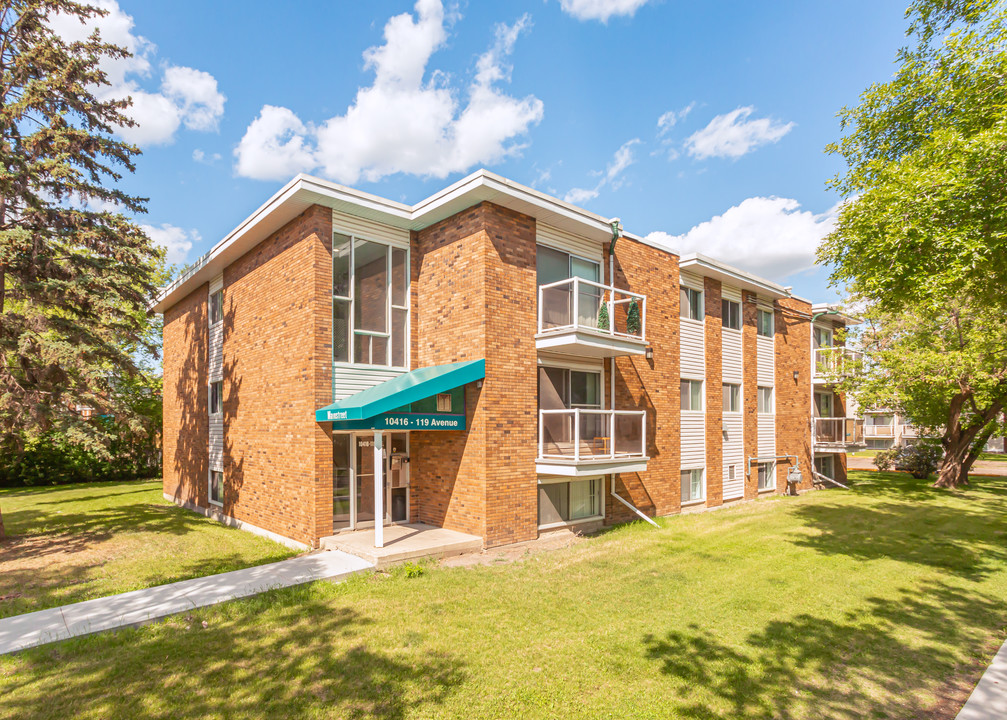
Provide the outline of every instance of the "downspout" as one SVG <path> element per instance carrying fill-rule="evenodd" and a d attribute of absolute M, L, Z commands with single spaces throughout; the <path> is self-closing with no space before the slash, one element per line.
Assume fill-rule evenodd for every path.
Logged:
<path fill-rule="evenodd" d="M 620 218 L 613 218 L 610 222 L 612 233 L 612 237 L 609 247 L 609 286 L 614 288 L 614 250 L 616 242 L 622 234 Z M 615 474 L 611 474 L 611 496 L 617 500 L 638 516 L 655 527 L 660 527 L 655 521 L 618 494 L 616 490 L 616 481 Z M 615 410 L 615 359 L 613 356 L 610 360 L 610 410 Z M 614 323 L 614 314 L 610 312 L 610 323 Z M 614 447 L 615 440 L 613 436 L 612 441 Z"/>

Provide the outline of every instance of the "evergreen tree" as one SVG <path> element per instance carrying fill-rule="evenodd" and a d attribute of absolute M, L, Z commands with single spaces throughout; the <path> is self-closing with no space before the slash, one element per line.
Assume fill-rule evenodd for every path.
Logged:
<path fill-rule="evenodd" d="M 116 389 L 122 379 L 138 375 L 137 356 L 146 350 L 154 353 L 146 304 L 153 294 L 162 257 L 139 227 L 122 213 L 144 213 L 144 200 L 114 187 L 125 172 L 132 172 L 137 148 L 113 138 L 115 127 L 135 124 L 123 113 L 130 100 L 99 99 L 100 89 L 108 83 L 100 61 L 128 57 L 128 50 L 103 42 L 96 31 L 86 41 L 68 42 L 53 31 L 46 19 L 57 13 L 85 21 L 106 11 L 68 0 L 5 0 L 0 8 L 0 443 L 13 446 L 23 441 L 25 432 L 64 428 L 73 441 L 97 447 L 108 443 L 98 424 L 83 423 L 73 409 L 80 404 L 144 429 Z"/>

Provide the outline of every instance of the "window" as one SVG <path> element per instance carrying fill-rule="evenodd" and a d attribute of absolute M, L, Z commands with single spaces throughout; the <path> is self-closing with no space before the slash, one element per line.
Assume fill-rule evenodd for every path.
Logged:
<path fill-rule="evenodd" d="M 773 314 L 771 311 L 761 310 L 757 310 L 757 334 L 766 337 L 773 337 L 774 331 L 774 325 Z"/>
<path fill-rule="evenodd" d="M 223 505 L 223 472 L 219 471 L 211 470 L 209 476 L 209 501 L 214 504 L 219 505 Z"/>
<path fill-rule="evenodd" d="M 703 382 L 696 380 L 687 380 L 683 379 L 681 382 L 681 410 L 686 411 L 703 411 L 703 406 L 702 396 L 703 394 Z"/>
<path fill-rule="evenodd" d="M 774 477 L 775 463 L 759 463 L 757 467 L 757 472 L 758 490 L 761 491 L 775 489 L 775 481 Z"/>
<path fill-rule="evenodd" d="M 774 406 L 773 387 L 758 387 L 757 408 L 759 414 L 770 414 L 774 413 Z"/>
<path fill-rule="evenodd" d="M 732 480 L 732 481 L 736 479 L 736 465 L 733 464 L 728 466 L 728 480 Z"/>
<path fill-rule="evenodd" d="M 540 367 L 539 378 L 539 409 L 570 409 L 574 408 L 601 409 L 601 373 L 554 367 Z"/>
<path fill-rule="evenodd" d="M 723 327 L 736 330 L 740 330 L 742 326 L 741 313 L 741 308 L 740 303 L 725 299 L 722 299 L 722 321 Z"/>
<path fill-rule="evenodd" d="M 212 415 L 219 414 L 222 410 L 222 381 L 210 382 L 209 389 L 209 413 Z"/>
<path fill-rule="evenodd" d="M 818 348 L 825 347 L 831 347 L 833 343 L 833 335 L 831 330 L 822 328 L 816 326 L 813 331 L 814 339 L 814 347 Z"/>
<path fill-rule="evenodd" d="M 691 469 L 681 471 L 681 500 L 683 504 L 701 501 L 705 499 L 704 469 Z"/>
<path fill-rule="evenodd" d="M 823 417 L 828 418 L 833 417 L 833 393 L 815 393 L 814 396 L 816 415 L 819 417 Z"/>
<path fill-rule="evenodd" d="M 559 327 L 573 325 L 597 329 L 603 297 L 601 290 L 598 286 L 586 283 L 579 284 L 579 293 L 574 304 L 573 283 L 565 283 L 542 291 L 541 297 L 543 305 L 541 309 L 543 328 Z M 539 285 L 548 285 L 575 277 L 594 283 L 600 282 L 601 272 L 599 263 L 572 255 L 546 246 L 537 245 L 536 252 L 537 281 Z M 576 317 L 572 316 L 576 307 Z"/>
<path fill-rule="evenodd" d="M 451 412 L 452 408 L 452 396 L 449 394 L 438 394 L 436 397 L 436 406 L 437 412 Z"/>
<path fill-rule="evenodd" d="M 222 321 L 223 317 L 222 298 L 222 290 L 218 290 L 210 295 L 209 303 L 210 305 L 210 325 L 214 325 Z"/>
<path fill-rule="evenodd" d="M 689 319 L 702 321 L 704 318 L 704 311 L 702 302 L 703 296 L 703 292 L 687 287 L 680 287 L 680 313 L 681 317 Z"/>
<path fill-rule="evenodd" d="M 539 485 L 539 497 L 538 520 L 540 526 L 546 526 L 602 516 L 602 477 L 577 481 L 553 483 L 543 483 Z"/>
<path fill-rule="evenodd" d="M 741 412 L 741 408 L 740 385 L 736 384 L 731 384 L 725 383 L 723 386 L 723 412 Z"/>
<path fill-rule="evenodd" d="M 409 285 L 408 256 L 407 250 L 334 232 L 333 237 L 333 362 L 398 367 L 407 367 L 408 289 Z"/>
<path fill-rule="evenodd" d="M 815 471 L 819 474 L 831 479 L 835 479 L 833 457 L 832 455 L 821 456 L 815 457 L 814 461 Z"/>

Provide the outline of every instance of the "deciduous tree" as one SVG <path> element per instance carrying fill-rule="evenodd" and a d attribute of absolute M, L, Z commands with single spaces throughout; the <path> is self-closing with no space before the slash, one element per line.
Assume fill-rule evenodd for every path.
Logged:
<path fill-rule="evenodd" d="M 1007 9 L 994 0 L 916 0 L 907 12 L 910 42 L 897 54 L 898 70 L 890 82 L 873 85 L 862 94 L 859 105 L 840 112 L 844 138 L 827 149 L 845 159 L 847 168 L 830 182 L 846 199 L 835 228 L 819 250 L 819 260 L 833 265 L 832 282 L 847 286 L 872 322 L 865 344 L 868 360 L 860 387 L 866 398 L 879 399 L 880 382 L 891 383 L 888 401 L 916 422 L 939 430 L 946 457 L 936 484 L 953 488 L 966 483 L 977 441 L 992 431 L 999 413 L 1007 403 L 1007 342 L 1002 329 L 1007 303 Z"/>

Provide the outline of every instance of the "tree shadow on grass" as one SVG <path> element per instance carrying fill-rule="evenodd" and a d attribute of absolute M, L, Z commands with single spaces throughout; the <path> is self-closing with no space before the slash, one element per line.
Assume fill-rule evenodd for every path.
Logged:
<path fill-rule="evenodd" d="M 850 611 L 837 621 L 802 613 L 790 619 L 770 621 L 762 630 L 749 635 L 741 645 L 729 645 L 696 625 L 643 638 L 645 656 L 660 664 L 660 672 L 678 679 L 683 690 L 670 700 L 678 716 L 689 718 L 778 718 L 817 717 L 833 719 L 888 718 L 954 718 L 983 666 L 961 662 L 961 657 L 973 658 L 987 648 L 990 631 L 1004 620 L 1003 604 L 996 598 L 964 592 L 941 583 L 932 583 L 918 591 L 903 590 L 896 599 L 870 598 L 867 610 Z M 931 702 L 925 693 L 936 690 L 936 700 Z"/>
<path fill-rule="evenodd" d="M 927 481 L 911 480 L 901 484 L 877 483 L 860 491 L 870 496 L 872 502 L 854 506 L 846 502 L 826 502 L 808 503 L 794 508 L 792 513 L 817 534 L 797 534 L 792 539 L 792 543 L 826 554 L 846 555 L 861 560 L 891 559 L 926 566 L 971 580 L 981 580 L 1007 565 L 1007 527 L 1004 522 L 1007 511 L 1007 496 L 985 493 L 969 498 L 966 505 L 936 502 L 950 491 L 932 488 L 919 489 Z"/>
<path fill-rule="evenodd" d="M 421 645 L 382 646 L 371 636 L 375 623 L 357 610 L 320 598 L 308 586 L 269 593 L 226 607 L 223 622 L 218 614 L 195 611 L 152 628 L 103 635 L 24 653 L 15 660 L 14 671 L 0 676 L 0 687 L 6 686 L 0 716 L 24 718 L 166 716 L 182 719 L 212 717 L 278 717 L 399 718 L 430 715 L 466 677 L 458 660 L 424 650 Z M 203 617 L 213 624 L 203 629 Z"/>

